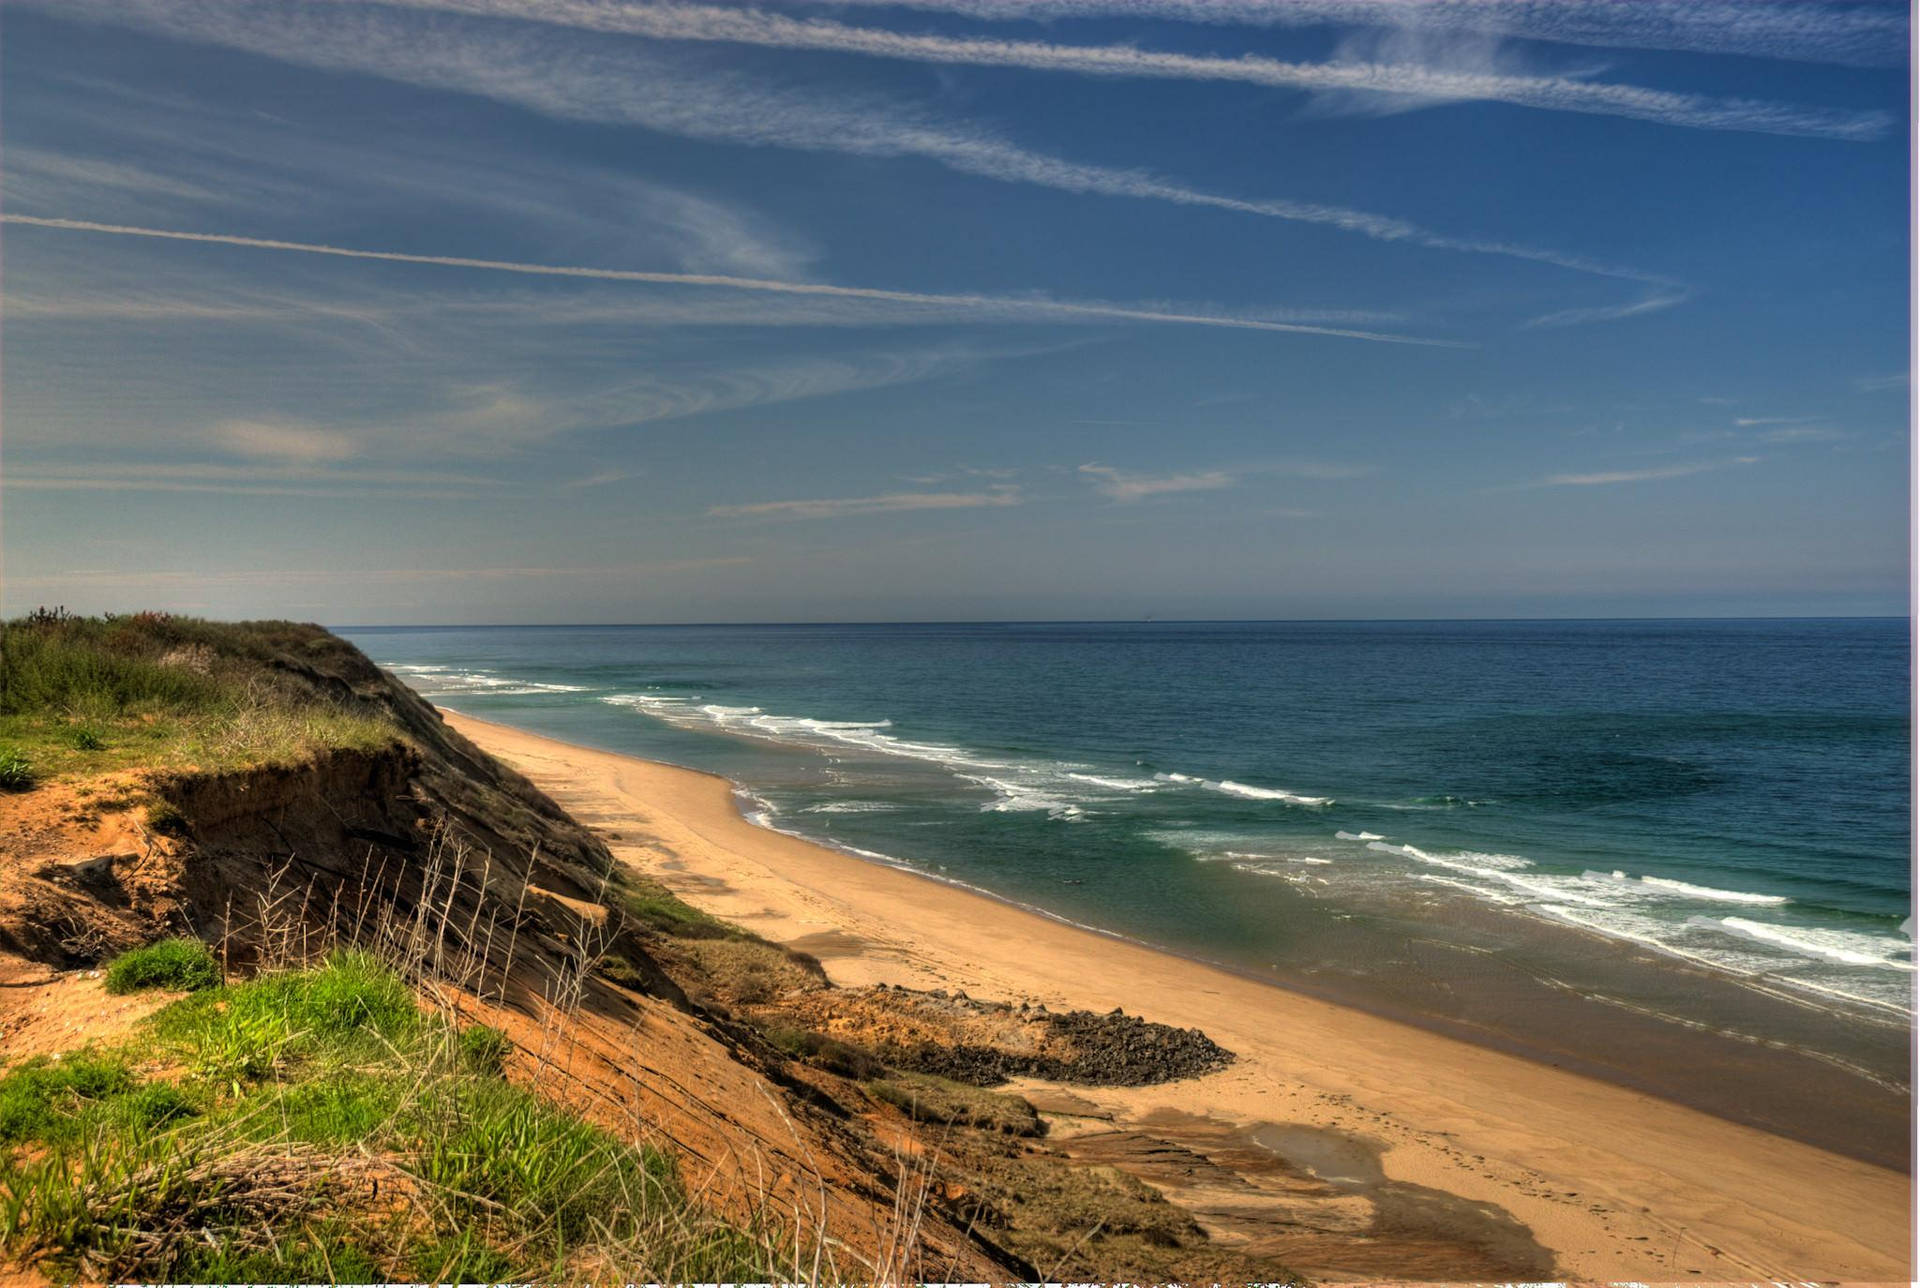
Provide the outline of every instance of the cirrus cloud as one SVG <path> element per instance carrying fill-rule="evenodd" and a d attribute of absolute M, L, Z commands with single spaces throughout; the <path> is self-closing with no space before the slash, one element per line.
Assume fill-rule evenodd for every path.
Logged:
<path fill-rule="evenodd" d="M 1021 504 L 1023 498 L 1018 488 L 1003 486 L 984 492 L 962 493 L 897 493 L 851 498 L 800 499 L 712 506 L 707 512 L 708 516 L 780 519 L 825 519 L 895 512 L 1008 507 Z"/>

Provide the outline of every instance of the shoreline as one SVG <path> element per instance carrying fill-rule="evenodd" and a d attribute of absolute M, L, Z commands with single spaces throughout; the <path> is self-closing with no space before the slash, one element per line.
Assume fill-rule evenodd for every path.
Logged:
<path fill-rule="evenodd" d="M 896 983 L 1097 1012 L 1119 1007 L 1159 1022 L 1202 1029 L 1240 1056 L 1226 1071 L 1199 1079 L 1140 1089 L 1075 1089 L 1123 1121 L 1172 1111 L 1246 1130 L 1292 1125 L 1364 1136 L 1392 1177 L 1505 1210 L 1556 1253 L 1563 1272 L 1579 1278 L 1708 1281 L 1734 1278 L 1908 1280 L 1911 1180 L 1905 1175 L 1667 1100 L 1095 930 L 908 868 L 861 858 L 742 818 L 731 781 L 699 771 L 582 747 L 449 711 L 452 726 L 531 778 L 583 822 L 605 831 L 616 854 L 705 910 L 820 958 L 836 984 Z"/>
<path fill-rule="evenodd" d="M 861 862 L 875 864 L 1072 929 L 1238 978 L 1260 987 L 1275 989 L 1545 1066 L 1646 1094 L 1876 1166 L 1896 1168 L 1881 1158 L 1851 1150 L 1816 1133 L 1717 1112 L 1713 1106 L 1565 1049 L 1549 1050 L 1497 1029 L 1470 1026 L 1408 1007 L 1396 1007 L 1375 999 L 1301 978 L 1267 976 L 1249 967 L 1074 919 L 1066 915 L 890 856 L 776 826 L 768 820 L 771 810 L 753 789 L 712 771 L 646 757 L 628 757 L 682 772 L 720 780 L 730 787 L 737 813 L 751 826 Z M 1876 1071 L 1821 1052 L 1796 1052 L 1907 1100 L 1909 1089 L 1886 1082 Z M 1575 923 L 1538 919 L 1534 924 L 1550 932 L 1585 939 L 1603 951 L 1620 951 L 1622 939 Z M 1724 978 L 1715 966 L 1659 945 L 1650 950 L 1705 972 L 1722 985 L 1751 988 L 1749 981 Z M 1871 1003 L 1852 1013 L 1862 1022 L 1910 1033 L 1912 1028 Z M 1786 1005 L 1812 1011 L 1821 1009 L 1814 996 L 1785 986 L 1780 991 L 1756 990 Z M 628 756 L 580 744 L 566 744 L 599 754 Z M 456 713 L 466 720 L 480 720 L 466 713 Z"/>

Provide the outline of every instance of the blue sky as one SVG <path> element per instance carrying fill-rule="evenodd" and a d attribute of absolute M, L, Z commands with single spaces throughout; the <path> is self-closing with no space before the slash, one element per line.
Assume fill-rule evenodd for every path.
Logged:
<path fill-rule="evenodd" d="M 758 6 L 606 0 L 3 0 L 4 408 L 0 460 L 6 611 L 43 603 L 358 623 L 1033 618 L 1904 614 L 1907 605 L 1908 415 L 1906 7 L 1757 0 L 916 0 Z"/>

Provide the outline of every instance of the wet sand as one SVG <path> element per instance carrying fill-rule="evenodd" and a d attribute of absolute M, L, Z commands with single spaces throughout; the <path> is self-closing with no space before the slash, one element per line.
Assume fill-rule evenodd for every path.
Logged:
<path fill-rule="evenodd" d="M 707 911 L 819 956 L 836 984 L 895 983 L 1064 1009 L 1125 1010 L 1166 1024 L 1199 1027 L 1241 1057 L 1221 1073 L 1153 1088 L 1073 1090 L 1086 1104 L 1084 1127 L 1061 1132 L 1064 1144 L 1083 1139 L 1090 1158 L 1125 1146 L 1113 1133 L 1143 1132 L 1275 1155 L 1292 1171 L 1409 1209 L 1444 1209 L 1551 1252 L 1557 1275 L 1584 1279 L 1707 1282 L 1764 1278 L 1909 1282 L 1911 1189 L 1908 1176 L 1621 1087 L 1258 982 L 1135 944 L 1061 924 L 998 900 L 754 826 L 742 819 L 724 778 L 572 745 L 450 713 L 454 727 L 532 779 L 584 822 L 603 831 L 616 854 Z M 1423 1275 L 1411 1250 L 1404 1277 Z"/>

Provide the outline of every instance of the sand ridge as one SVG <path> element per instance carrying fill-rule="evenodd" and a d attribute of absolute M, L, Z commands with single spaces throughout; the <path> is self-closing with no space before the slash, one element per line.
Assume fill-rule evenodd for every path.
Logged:
<path fill-rule="evenodd" d="M 1103 1131 L 1143 1128 L 1193 1149 L 1271 1148 L 1334 1167 L 1329 1180 L 1451 1199 L 1512 1222 L 1554 1253 L 1560 1274 L 1587 1280 L 1692 1281 L 1805 1279 L 1909 1282 L 1911 1259 L 1911 1178 L 1629 1090 L 1293 993 L 1109 936 L 1065 925 L 998 900 L 755 826 L 740 816 L 731 784 L 717 776 L 584 748 L 448 712 L 454 728 L 534 781 L 632 863 L 702 909 L 819 956 L 836 984 L 895 983 L 1068 1009 L 1125 1010 L 1168 1025 L 1197 1027 L 1241 1056 L 1231 1067 L 1203 1078 L 1141 1089 L 1076 1088 Z M 1334 1164 L 1348 1154 L 1373 1160 L 1351 1178 Z M 1304 1268 L 1324 1279 L 1348 1277 L 1327 1266 Z"/>

